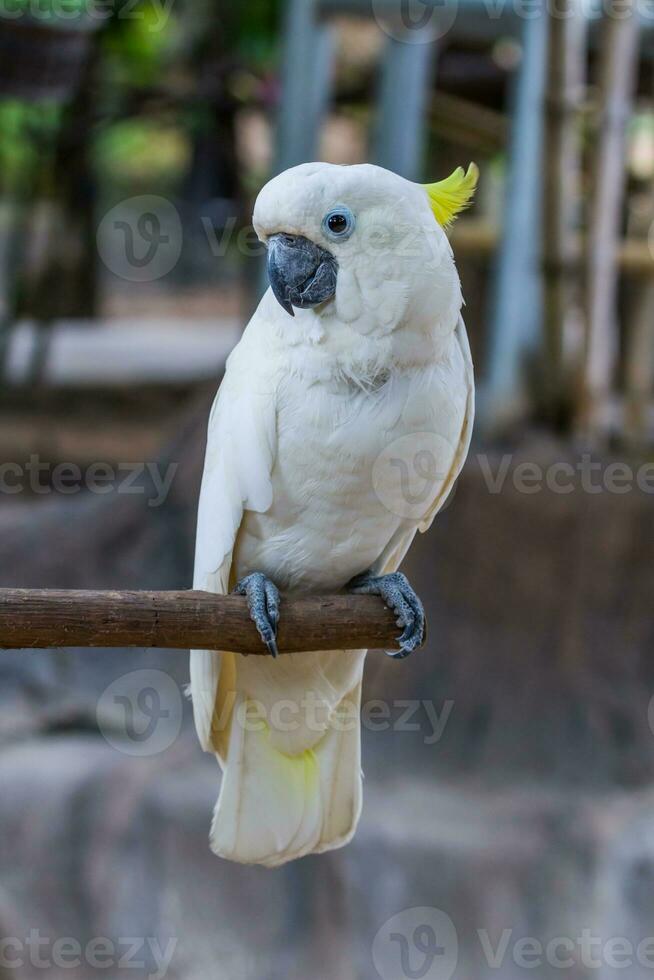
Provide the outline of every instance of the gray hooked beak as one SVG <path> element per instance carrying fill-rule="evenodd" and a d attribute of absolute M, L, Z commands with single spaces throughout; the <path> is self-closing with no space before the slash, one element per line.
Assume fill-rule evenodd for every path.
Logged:
<path fill-rule="evenodd" d="M 302 236 L 281 233 L 270 236 L 268 243 L 268 257 L 267 264 L 269 280 L 274 294 L 279 303 L 290 315 L 294 316 L 293 306 L 304 309 L 317 306 L 331 298 L 336 291 L 337 273 L 338 266 L 335 258 L 331 253 Z"/>

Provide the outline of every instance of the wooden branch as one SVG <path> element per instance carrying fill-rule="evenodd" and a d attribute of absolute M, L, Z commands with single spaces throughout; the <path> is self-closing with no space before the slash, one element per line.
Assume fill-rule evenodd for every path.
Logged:
<path fill-rule="evenodd" d="M 0 649 L 27 649 L 69 647 L 131 647 L 185 649 L 216 649 L 249 654 L 268 654 L 249 615 L 245 597 L 220 596 L 198 591 L 165 592 L 107 591 L 77 591 L 0 589 Z M 368 648 L 396 649 L 399 630 L 393 613 L 375 596 L 335 595 L 282 599 L 278 644 L 281 653 L 321 650 L 350 650 Z"/>

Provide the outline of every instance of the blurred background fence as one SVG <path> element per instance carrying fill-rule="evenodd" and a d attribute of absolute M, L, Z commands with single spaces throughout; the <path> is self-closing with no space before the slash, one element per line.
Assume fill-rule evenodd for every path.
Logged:
<path fill-rule="evenodd" d="M 645 0 L 223 0 L 0 0 L 0 587 L 183 589 L 190 584 L 195 513 L 207 412 L 225 360 L 265 286 L 262 250 L 249 224 L 255 195 L 271 174 L 302 161 L 377 162 L 415 180 L 438 179 L 473 158 L 482 173 L 476 204 L 451 229 L 477 374 L 479 404 L 475 443 L 453 500 L 410 557 L 408 569 L 431 614 L 430 647 L 401 667 L 371 656 L 363 700 L 388 712 L 364 722 L 365 810 L 360 832 L 348 849 L 271 873 L 210 860 L 205 836 L 219 778 L 214 760 L 202 758 L 189 725 L 185 654 L 158 651 L 5 653 L 0 661 L 0 933 L 15 944 L 0 955 L 0 977 L 41 976 L 26 949 L 31 929 L 54 942 L 142 936 L 145 977 L 159 970 L 148 936 L 174 949 L 165 975 L 180 978 L 462 978 L 515 980 L 527 970 L 513 944 L 520 938 L 573 941 L 571 977 L 614 976 L 606 942 L 620 938 L 634 947 L 623 977 L 639 980 L 653 971 L 634 951 L 651 937 L 654 894 L 652 524 L 654 481 L 654 14 Z M 416 931 L 431 924 L 458 936 L 458 951 L 422 970 Z M 598 965 L 590 965 L 577 940 L 587 929 L 602 940 Z M 52 976 L 88 978 L 96 969 L 87 956 L 79 967 L 53 965 Z M 490 962 L 479 931 L 496 947 L 508 928 L 510 941 L 499 964 Z M 405 936 L 413 965 L 403 973 L 392 934 Z M 544 954 L 531 975 L 560 977 L 561 967 Z"/>
<path fill-rule="evenodd" d="M 635 6 L 635 16 L 615 16 L 580 0 L 554 5 L 424 0 L 402 17 L 398 0 L 306 0 L 238 6 L 197 3 L 191 16 L 180 3 L 83 4 L 82 0 L 7 0 L 0 26 L 2 285 L 1 360 L 9 381 L 15 380 L 17 359 L 24 379 L 44 379 L 54 323 L 75 318 L 96 319 L 142 307 L 152 292 L 171 312 L 182 297 L 205 307 L 208 316 L 247 312 L 264 283 L 248 221 L 255 193 L 272 173 L 314 157 L 349 163 L 370 159 L 413 179 L 427 179 L 472 156 L 480 161 L 484 175 L 478 204 L 452 234 L 467 291 L 482 400 L 481 424 L 492 431 L 516 420 L 534 420 L 602 442 L 614 438 L 647 445 L 652 430 L 651 249 L 651 188 L 654 159 L 650 23 Z M 147 195 L 165 197 L 177 218 L 169 262 L 156 262 L 162 216 L 147 210 Z M 12 338 L 24 320 L 32 321 L 29 350 Z M 112 224 L 101 220 L 119 202 L 128 214 Z M 124 249 L 145 249 L 131 266 Z M 130 206 L 145 209 L 132 230 Z"/>

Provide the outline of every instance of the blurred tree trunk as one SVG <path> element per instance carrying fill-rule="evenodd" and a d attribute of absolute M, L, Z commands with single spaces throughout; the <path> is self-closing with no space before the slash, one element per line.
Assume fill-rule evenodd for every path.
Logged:
<path fill-rule="evenodd" d="M 594 157 L 584 272 L 585 344 L 579 402 L 579 425 L 583 435 L 596 440 L 608 428 L 608 416 L 617 350 L 616 298 L 618 277 L 617 254 L 626 175 L 624 156 L 626 127 L 631 109 L 637 63 L 639 28 L 636 8 L 632 0 L 619 16 L 611 11 L 602 21 L 599 72 L 600 99 L 597 126 L 597 145 Z"/>
<path fill-rule="evenodd" d="M 578 115 L 585 77 L 585 23 L 580 14 L 578 0 L 563 0 L 557 8 L 548 10 L 548 75 L 545 102 L 545 183 L 544 187 L 543 246 L 545 352 L 545 387 L 546 411 L 551 423 L 560 423 L 569 398 L 564 357 L 566 329 L 575 302 L 574 281 L 575 234 L 580 196 L 581 146 Z"/>
<path fill-rule="evenodd" d="M 625 367 L 625 408 L 624 429 L 626 442 L 635 451 L 641 451 L 647 444 L 651 424 L 648 415 L 654 392 L 654 280 L 647 278 L 639 281 L 630 311 L 630 318 L 626 338 Z M 650 216 L 654 223 L 654 187 L 651 199 Z"/>
<path fill-rule="evenodd" d="M 97 313 L 98 298 L 95 200 L 96 196 L 95 183 L 90 157 L 90 138 L 94 114 L 95 88 L 93 84 L 96 60 L 96 50 L 88 62 L 75 98 L 65 109 L 61 128 L 53 150 L 52 175 L 45 173 L 44 179 L 52 185 L 55 207 L 50 217 L 48 233 L 49 239 L 47 260 L 27 298 L 28 310 L 36 319 L 37 333 L 30 368 L 30 376 L 33 381 L 41 380 L 45 369 L 53 322 L 60 317 L 94 317 Z"/>
<path fill-rule="evenodd" d="M 624 433 L 627 446 L 636 453 L 646 448 L 651 428 L 649 415 L 654 395 L 654 279 L 648 277 L 636 280 L 634 300 L 629 309 L 629 322 L 626 334 L 625 363 L 624 371 L 625 394 Z M 648 246 L 651 261 L 654 229 L 654 180 L 650 181 L 649 205 L 646 215 L 646 224 L 648 228 Z"/>

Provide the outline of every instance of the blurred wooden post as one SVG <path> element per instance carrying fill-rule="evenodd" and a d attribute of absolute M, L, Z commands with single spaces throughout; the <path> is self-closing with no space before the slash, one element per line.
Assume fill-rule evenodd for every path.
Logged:
<path fill-rule="evenodd" d="M 387 43 L 383 60 L 380 94 L 380 104 L 377 121 L 374 156 L 375 163 L 412 180 L 417 180 L 420 174 L 426 115 L 437 48 L 428 25 L 422 32 L 420 40 L 412 30 L 411 42 L 390 38 Z"/>
<path fill-rule="evenodd" d="M 594 441 L 608 426 L 607 415 L 617 353 L 617 321 L 616 304 L 618 277 L 617 254 L 626 177 L 624 154 L 626 127 L 630 116 L 637 65 L 639 28 L 637 8 L 633 0 L 629 0 L 629 14 L 622 9 L 619 16 L 605 16 L 602 21 L 599 72 L 599 109 L 597 123 L 597 144 L 594 159 L 585 259 L 584 282 L 585 331 L 584 358 L 579 396 L 579 427 L 584 436 Z"/>
<path fill-rule="evenodd" d="M 578 0 L 562 0 L 558 5 L 548 8 L 548 73 L 545 103 L 543 248 L 544 351 L 545 355 L 544 372 L 546 409 L 551 422 L 557 423 L 567 400 L 564 355 L 566 324 L 573 310 L 575 269 L 575 235 L 577 212 L 580 200 L 581 148 L 578 113 L 584 74 L 586 24 L 580 14 Z"/>
<path fill-rule="evenodd" d="M 654 280 L 649 278 L 637 284 L 626 336 L 625 367 L 625 404 L 624 427 L 626 444 L 634 451 L 641 451 L 647 444 L 651 430 L 649 412 L 654 400 Z M 649 225 L 647 240 L 651 274 L 654 274 L 654 179 L 650 186 L 650 196 L 647 220 Z"/>
<path fill-rule="evenodd" d="M 648 280 L 641 284 L 636 296 L 627 334 L 627 343 L 625 359 L 625 410 L 624 427 L 626 443 L 634 450 L 641 450 L 647 445 L 650 428 L 649 410 L 654 396 L 654 281 Z"/>
<path fill-rule="evenodd" d="M 334 54 L 333 33 L 331 27 L 320 18 L 320 0 L 288 0 L 285 12 L 281 100 L 278 115 L 273 176 L 291 167 L 317 159 L 320 132 L 328 109 L 331 93 L 330 79 Z M 257 260 L 257 269 L 253 279 L 256 283 L 257 300 L 269 286 L 265 262 L 262 258 Z"/>
<path fill-rule="evenodd" d="M 537 16 L 526 18 L 523 24 L 521 65 L 515 94 L 502 229 L 489 342 L 487 377 L 481 381 L 479 424 L 491 430 L 518 414 L 524 404 L 524 359 L 537 344 L 540 327 L 542 301 L 539 270 L 542 196 L 542 106 L 544 91 L 547 39 L 547 20 L 540 11 Z"/>
<path fill-rule="evenodd" d="M 284 33 L 282 96 L 279 114 L 275 166 L 276 173 L 316 158 L 318 139 L 329 102 L 333 44 L 331 28 L 320 19 L 320 5 L 318 0 L 287 0 Z"/>
<path fill-rule="evenodd" d="M 0 273 L 3 289 L 3 295 L 0 299 L 0 382 L 5 383 L 11 348 L 12 331 L 15 324 L 19 292 L 19 281 L 25 257 L 29 216 L 37 185 L 37 166 L 28 162 L 22 169 L 15 186 L 11 187 L 5 186 L 4 175 L 0 176 L 2 183 L 0 188 L 7 200 L 8 205 L 4 247 L 4 267 Z M 30 129 L 24 118 L 14 134 L 15 139 L 30 139 Z"/>

